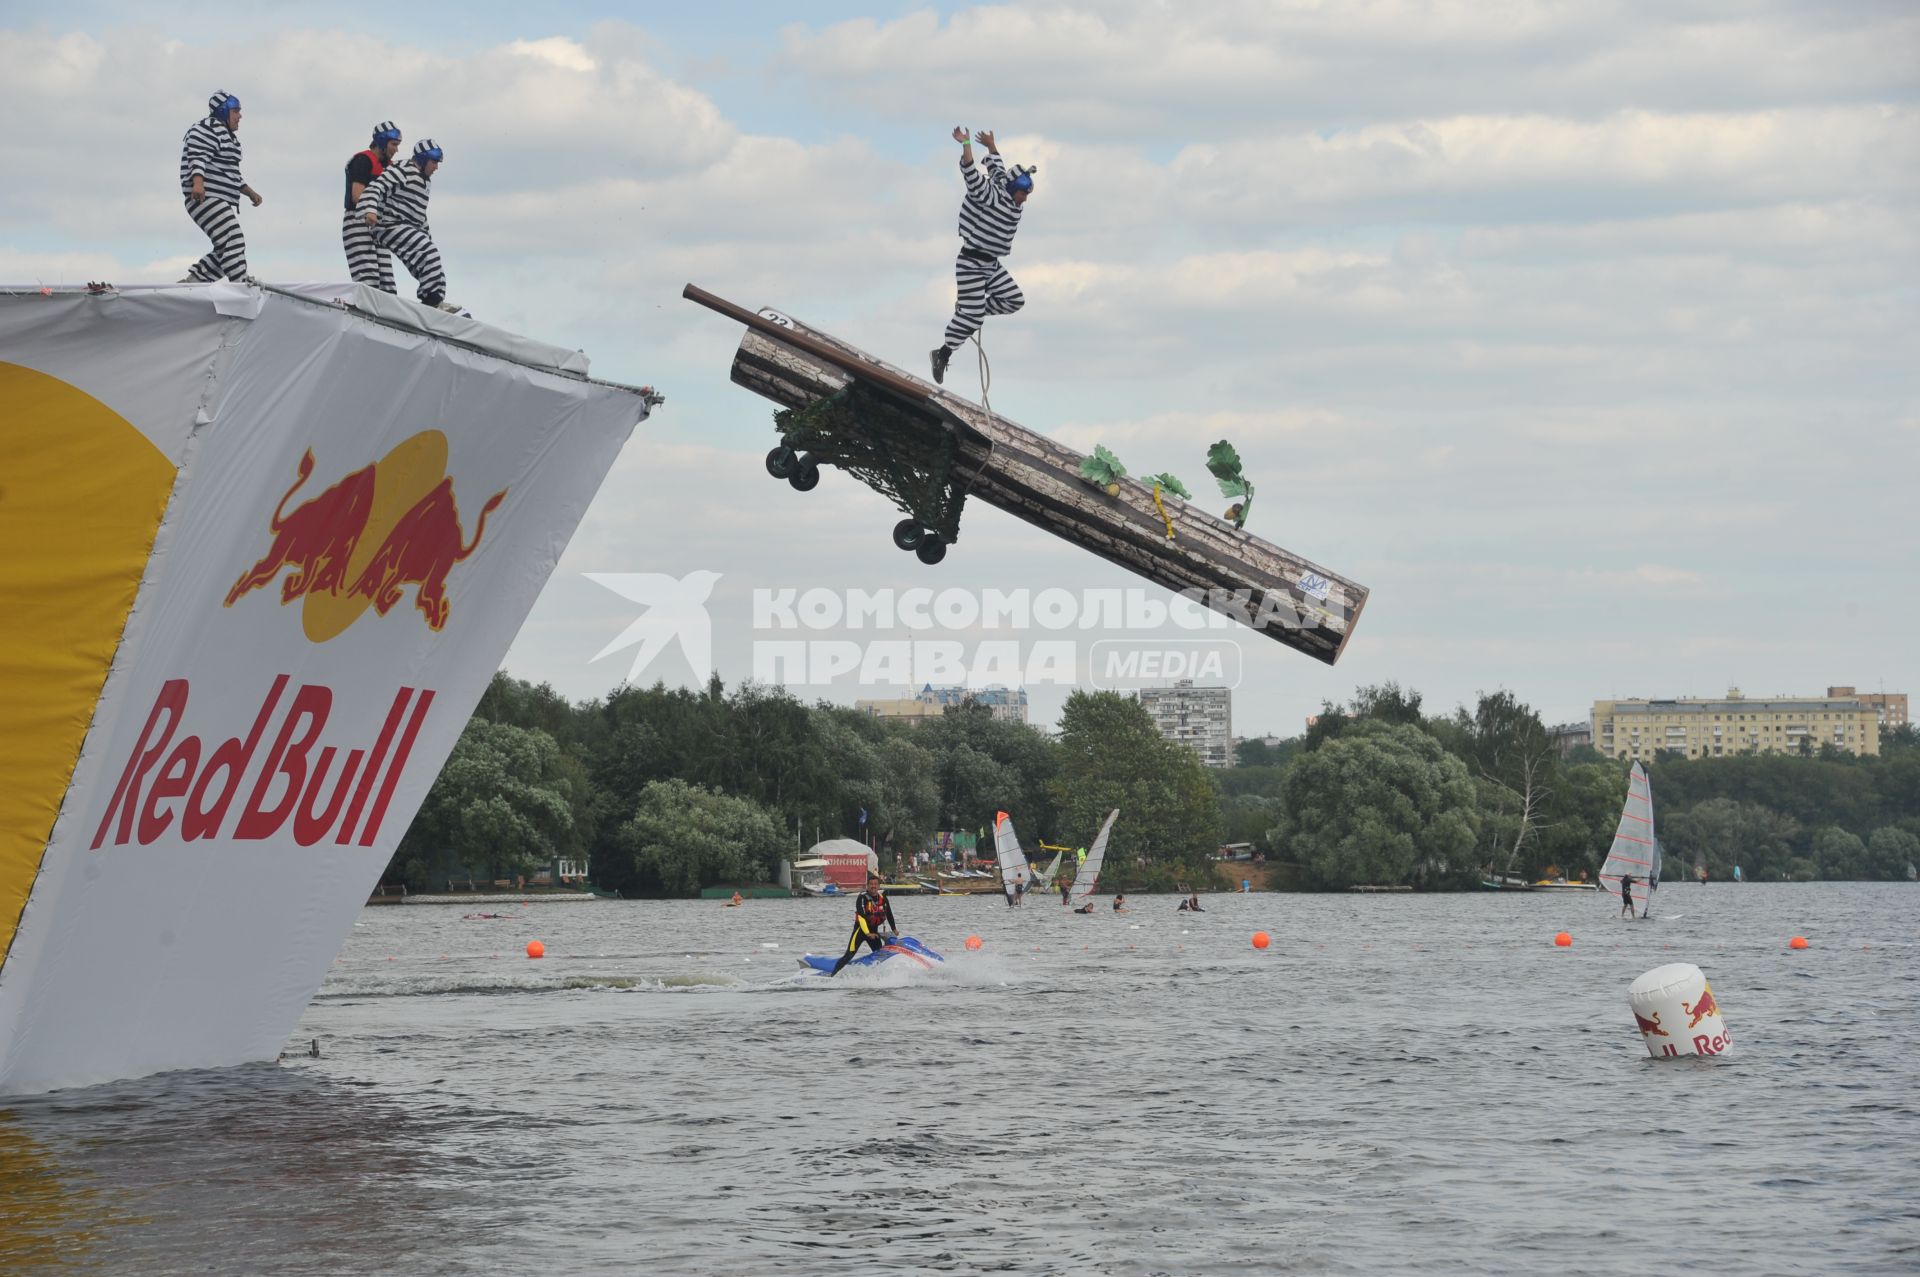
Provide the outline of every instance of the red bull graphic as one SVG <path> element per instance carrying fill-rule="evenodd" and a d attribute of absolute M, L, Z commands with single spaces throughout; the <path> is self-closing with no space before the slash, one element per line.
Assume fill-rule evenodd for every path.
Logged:
<path fill-rule="evenodd" d="M 1635 1017 L 1639 1030 L 1644 1036 L 1652 1035 L 1664 1037 L 1670 1036 L 1660 1025 L 1660 1013 L 1656 1010 L 1650 1018 L 1639 1015 L 1636 1010 Z"/>
<path fill-rule="evenodd" d="M 323 740 L 334 697 L 331 688 L 306 683 L 293 692 L 257 773 L 252 764 L 285 697 L 292 677 L 276 676 L 244 737 L 235 736 L 209 748 L 197 734 L 174 740 L 186 718 L 190 687 L 187 678 L 169 680 L 161 687 L 90 846 L 149 845 L 169 835 L 188 842 L 221 837 L 252 842 L 274 837 L 290 824 L 297 844 L 310 847 L 331 835 L 336 845 L 373 845 L 435 693 L 404 686 L 397 689 L 372 744 Z M 227 818 L 249 774 L 254 781 L 236 820 Z M 330 796 L 326 788 L 337 757 L 341 762 Z"/>
<path fill-rule="evenodd" d="M 462 529 L 452 478 L 446 475 L 447 441 L 443 433 L 431 429 L 407 439 L 379 461 L 351 473 L 290 511 L 285 508 L 314 472 L 315 460 L 310 448 L 299 463 L 295 481 L 282 496 L 269 524 L 274 537 L 266 553 L 237 579 L 225 598 L 225 607 L 281 577 L 281 604 L 303 600 L 303 627 L 310 640 L 323 643 L 347 629 L 370 606 L 383 617 L 402 600 L 406 586 L 414 587 L 414 605 L 432 631 L 442 631 L 452 611 L 446 584 L 452 569 L 477 551 L 489 516 L 505 500 L 504 488 L 484 502 L 469 542 Z"/>
<path fill-rule="evenodd" d="M 1709 986 L 1704 986 L 1698 1001 L 1690 1003 L 1682 1002 L 1683 1010 L 1691 1017 L 1687 1029 L 1690 1031 L 1698 1026 L 1705 1017 L 1718 1014 L 1719 1009 Z"/>

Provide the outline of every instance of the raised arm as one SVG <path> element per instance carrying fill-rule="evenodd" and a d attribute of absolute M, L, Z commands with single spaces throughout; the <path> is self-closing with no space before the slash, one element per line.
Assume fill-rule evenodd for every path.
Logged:
<path fill-rule="evenodd" d="M 986 180 L 974 162 L 973 143 L 964 127 L 956 127 L 952 133 L 953 138 L 961 144 L 960 170 L 969 194 L 977 199 L 984 198 L 986 190 Z"/>
<path fill-rule="evenodd" d="M 978 141 L 986 148 L 987 154 L 984 161 L 985 166 L 996 180 L 1004 179 L 1004 163 L 998 151 L 994 135 L 991 131 L 983 130 L 976 135 Z"/>

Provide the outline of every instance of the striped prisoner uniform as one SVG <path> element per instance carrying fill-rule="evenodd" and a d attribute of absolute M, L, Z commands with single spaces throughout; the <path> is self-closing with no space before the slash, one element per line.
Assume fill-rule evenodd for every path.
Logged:
<path fill-rule="evenodd" d="M 374 242 L 373 228 L 367 224 L 353 195 L 353 184 L 360 183 L 364 189 L 382 174 L 386 166 L 376 149 L 357 152 L 348 162 L 345 169 L 344 212 L 342 227 L 342 239 L 352 281 L 389 293 L 395 293 L 397 289 L 390 252 Z"/>
<path fill-rule="evenodd" d="M 398 256 L 417 282 L 418 299 L 425 305 L 436 306 L 446 298 L 446 278 L 439 252 L 432 239 L 426 215 L 431 183 L 413 158 L 391 165 L 365 189 L 356 208 L 362 219 L 370 209 L 376 211 L 379 221 L 373 229 L 374 243 Z"/>
<path fill-rule="evenodd" d="M 960 167 L 966 190 L 959 216 L 959 235 L 964 243 L 954 264 L 958 296 L 956 311 L 945 328 L 944 349 L 953 351 L 980 327 L 986 316 L 1016 313 L 1024 304 L 1024 295 L 999 259 L 1010 252 L 1023 209 L 1006 189 L 1006 171 L 1001 157 L 990 152 L 984 158 L 985 174 L 963 154 Z"/>
<path fill-rule="evenodd" d="M 223 278 L 240 282 L 248 277 L 245 242 L 236 211 L 244 183 L 240 170 L 242 151 L 240 139 L 224 122 L 210 115 L 195 122 L 184 135 L 180 167 L 180 184 L 187 214 L 212 241 L 212 250 L 193 265 L 187 277 L 206 283 Z M 201 177 L 206 198 L 196 203 L 192 197 L 193 177 Z"/>

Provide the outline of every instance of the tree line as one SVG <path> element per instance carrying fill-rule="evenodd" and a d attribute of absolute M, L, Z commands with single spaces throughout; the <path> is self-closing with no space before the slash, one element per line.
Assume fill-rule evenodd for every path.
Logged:
<path fill-rule="evenodd" d="M 627 686 L 580 703 L 501 672 L 490 685 L 389 866 L 388 876 L 418 889 L 461 871 L 478 879 L 533 873 L 558 857 L 589 861 L 595 886 L 630 896 L 685 896 L 715 884 L 771 880 L 779 861 L 822 838 L 851 837 L 877 848 L 884 863 L 927 847 L 939 830 L 990 834 L 996 811 L 1011 812 L 1025 844 L 1085 845 L 1109 809 L 1120 807 L 1102 883 L 1124 891 L 1210 881 L 1210 861 L 1222 842 L 1244 842 L 1288 869 L 1293 885 L 1333 890 L 1355 883 L 1408 883 L 1427 889 L 1471 888 L 1487 873 L 1595 872 L 1610 839 L 1625 789 L 1626 764 L 1586 749 L 1561 759 L 1537 713 L 1502 690 L 1439 717 L 1423 714 L 1420 695 L 1391 683 L 1359 689 L 1345 705 L 1327 704 L 1307 733 L 1279 744 L 1243 743 L 1234 768 L 1208 770 L 1189 749 L 1162 740 L 1137 700 L 1113 693 L 1073 693 L 1052 736 L 968 702 L 920 725 L 888 721 L 751 682 L 728 689 L 716 676 L 702 689 Z M 1738 863 L 1751 879 L 1895 878 L 1920 857 L 1920 753 L 1911 731 L 1885 734 L 1882 757 L 1656 759 L 1651 772 L 1671 879 L 1697 859 L 1722 878 Z"/>

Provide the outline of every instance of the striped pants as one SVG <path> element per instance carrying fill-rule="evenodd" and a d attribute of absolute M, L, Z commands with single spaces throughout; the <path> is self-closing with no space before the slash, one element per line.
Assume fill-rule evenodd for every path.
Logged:
<path fill-rule="evenodd" d="M 342 224 L 342 239 L 351 278 L 354 282 L 390 293 L 397 292 L 391 254 L 374 242 L 373 229 L 361 214 L 350 209 L 345 211 Z"/>
<path fill-rule="evenodd" d="M 196 203 L 190 197 L 185 200 L 186 213 L 212 241 L 213 249 L 191 267 L 187 276 L 195 281 L 209 282 L 225 278 L 236 282 L 245 280 L 248 275 L 245 240 L 239 223 L 237 205 L 209 196 Z"/>
<path fill-rule="evenodd" d="M 379 247 L 390 251 L 401 260 L 416 281 L 419 300 L 425 305 L 436 306 L 446 298 L 446 278 L 439 253 L 430 236 L 418 226 L 404 225 L 381 225 L 374 228 L 374 243 Z"/>
<path fill-rule="evenodd" d="M 982 261 L 962 255 L 956 258 L 955 270 L 958 298 L 956 310 L 945 329 L 944 347 L 949 350 L 957 349 L 968 337 L 978 330 L 987 315 L 1005 315 L 1021 310 L 1025 296 L 1003 265 L 997 260 Z"/>

